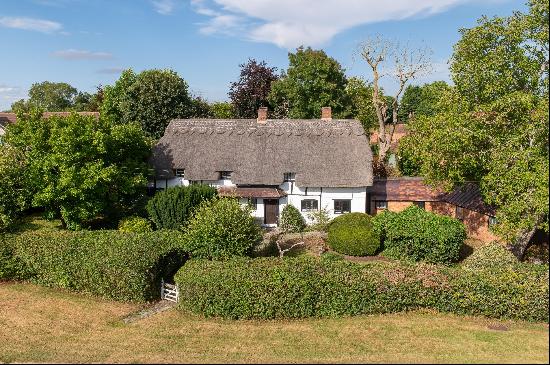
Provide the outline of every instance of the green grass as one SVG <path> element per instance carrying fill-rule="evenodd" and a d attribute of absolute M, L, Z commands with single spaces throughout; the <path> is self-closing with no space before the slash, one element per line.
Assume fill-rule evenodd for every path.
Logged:
<path fill-rule="evenodd" d="M 537 363 L 549 363 L 548 324 L 490 320 L 484 318 L 449 315 L 426 311 L 385 315 L 363 316 L 335 319 L 314 319 L 287 321 L 235 321 L 205 318 L 170 310 L 131 324 L 124 324 L 120 319 L 140 308 L 136 304 L 119 303 L 29 284 L 13 283 L 0 283 L 0 362 L 162 362 L 265 362 L 396 362 Z"/>

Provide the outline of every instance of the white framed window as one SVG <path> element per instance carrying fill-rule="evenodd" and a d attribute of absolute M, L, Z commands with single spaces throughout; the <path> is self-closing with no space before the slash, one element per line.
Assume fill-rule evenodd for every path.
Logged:
<path fill-rule="evenodd" d="M 376 210 L 377 209 L 387 209 L 387 201 L 383 200 L 377 200 L 375 203 Z"/>
<path fill-rule="evenodd" d="M 318 210 L 318 200 L 314 199 L 303 199 L 305 200 L 301 200 L 301 211 L 304 212 L 314 211 Z"/>
<path fill-rule="evenodd" d="M 284 181 L 287 182 L 294 182 L 295 180 L 295 173 L 289 172 L 285 173 L 284 174 Z"/>
<path fill-rule="evenodd" d="M 334 200 L 334 213 L 337 214 L 342 214 L 351 212 L 351 200 Z"/>
<path fill-rule="evenodd" d="M 498 222 L 496 218 L 497 217 L 489 216 L 488 219 L 488 227 L 490 228 L 498 223 Z"/>
<path fill-rule="evenodd" d="M 184 178 L 184 174 L 185 170 L 183 169 L 174 169 L 174 174 L 176 177 L 180 177 Z"/>
<path fill-rule="evenodd" d="M 230 180 L 232 172 L 230 171 L 220 171 L 220 179 L 223 180 Z"/>
<path fill-rule="evenodd" d="M 249 198 L 247 199 L 247 203 L 251 208 L 252 210 L 256 211 L 257 209 L 257 198 Z"/>

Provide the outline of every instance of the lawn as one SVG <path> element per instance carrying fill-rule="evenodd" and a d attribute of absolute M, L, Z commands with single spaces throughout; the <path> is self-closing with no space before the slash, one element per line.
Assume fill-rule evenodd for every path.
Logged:
<path fill-rule="evenodd" d="M 425 311 L 419 312 L 332 319 L 315 319 L 287 321 L 233 321 L 217 319 L 206 319 L 189 314 L 180 313 L 172 309 L 130 324 L 124 324 L 120 319 L 141 308 L 137 305 L 113 302 L 96 298 L 28 284 L 12 283 L 0 283 L 0 362 L 247 362 L 416 362 L 549 363 L 548 324 L 489 320 L 482 318 L 447 315 Z"/>

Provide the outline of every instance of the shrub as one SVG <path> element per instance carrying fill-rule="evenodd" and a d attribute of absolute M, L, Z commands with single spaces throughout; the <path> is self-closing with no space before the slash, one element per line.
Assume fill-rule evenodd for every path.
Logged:
<path fill-rule="evenodd" d="M 158 298 L 160 294 L 159 287 L 161 278 L 169 279 L 183 263 L 184 255 L 182 248 L 181 233 L 176 231 L 161 231 L 146 233 L 126 233 L 104 230 L 106 231 L 79 231 L 75 232 L 61 231 L 42 232 L 38 231 L 22 233 L 14 237 L 14 256 L 25 265 L 31 281 L 42 285 L 60 287 L 76 291 L 89 293 L 117 300 L 142 302 Z"/>
<path fill-rule="evenodd" d="M 0 280 L 20 280 L 27 279 L 29 275 L 27 267 L 15 253 L 15 248 L 13 242 L 15 236 L 7 234 L 0 234 Z"/>
<path fill-rule="evenodd" d="M 129 232 L 138 233 L 145 233 L 153 231 L 151 223 L 148 219 L 140 217 L 128 217 L 123 219 L 119 222 L 118 231 L 129 233 Z"/>
<path fill-rule="evenodd" d="M 181 292 L 178 308 L 206 315 L 237 319 L 259 319 L 325 317 L 366 314 L 387 313 L 426 308 L 459 314 L 482 315 L 495 318 L 540 321 L 548 321 L 548 268 L 519 267 L 513 270 L 494 272 L 464 270 L 459 267 L 448 267 L 425 264 L 412 265 L 396 262 L 357 264 L 331 257 L 324 258 L 302 257 L 281 259 L 261 258 L 256 259 L 238 258 L 223 261 L 191 260 L 174 276 Z"/>
<path fill-rule="evenodd" d="M 283 232 L 290 233 L 296 233 L 301 232 L 305 229 L 306 225 L 305 221 L 302 215 L 298 210 L 298 209 L 291 204 L 287 204 L 283 209 L 281 215 L 281 219 L 280 226 Z"/>
<path fill-rule="evenodd" d="M 148 202 L 146 208 L 151 220 L 153 221 L 157 229 L 180 229 L 185 226 L 192 214 L 195 208 L 199 206 L 203 201 L 208 200 L 217 195 L 216 189 L 210 186 L 201 184 L 196 184 L 188 186 L 179 186 L 166 189 L 155 194 Z"/>
<path fill-rule="evenodd" d="M 518 264 L 519 262 L 515 256 L 505 247 L 496 241 L 475 250 L 469 257 L 465 259 L 462 265 L 464 268 L 476 270 L 491 269 L 495 269 L 514 266 Z"/>
<path fill-rule="evenodd" d="M 466 238 L 466 231 L 463 223 L 453 218 L 432 213 L 413 205 L 398 213 L 385 213 L 375 218 L 375 225 L 383 238 L 384 255 L 390 257 L 435 263 L 449 263 L 458 261 L 460 250 Z"/>
<path fill-rule="evenodd" d="M 331 220 L 328 211 L 326 207 L 319 210 L 312 211 L 307 214 L 307 218 L 311 221 L 311 223 L 307 230 L 312 231 L 326 231 Z"/>
<path fill-rule="evenodd" d="M 374 255 L 380 246 L 380 238 L 378 232 L 374 229 L 370 215 L 363 213 L 348 213 L 334 219 L 330 224 L 328 230 L 328 238 L 327 242 L 330 248 L 339 253 L 356 256 Z"/>
<path fill-rule="evenodd" d="M 211 200 L 203 202 L 196 211 L 193 217 L 189 222 L 185 234 L 186 249 L 192 257 L 210 258 L 226 258 L 232 256 L 241 256 L 250 253 L 252 247 L 262 239 L 261 228 L 256 224 L 248 206 L 243 206 L 234 198 L 216 198 Z"/>

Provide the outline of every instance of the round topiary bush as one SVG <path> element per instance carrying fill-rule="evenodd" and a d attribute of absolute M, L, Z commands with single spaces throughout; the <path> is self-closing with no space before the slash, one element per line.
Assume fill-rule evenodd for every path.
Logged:
<path fill-rule="evenodd" d="M 249 253 L 254 245 L 261 241 L 262 237 L 261 227 L 256 224 L 248 206 L 241 206 L 237 199 L 229 198 L 216 198 L 204 202 L 199 206 L 188 223 L 184 238 L 186 250 L 193 257 L 213 259 L 222 259 L 234 256 L 243 256 Z"/>
<path fill-rule="evenodd" d="M 140 233 L 152 232 L 153 231 L 151 223 L 147 218 L 137 217 L 133 217 L 127 217 L 123 219 L 119 222 L 118 229 L 119 231 L 129 233 L 129 232 Z"/>
<path fill-rule="evenodd" d="M 297 208 L 290 204 L 287 204 L 283 209 L 281 215 L 281 219 L 280 226 L 283 231 L 289 233 L 296 233 L 301 232 L 305 229 L 306 225 L 305 220 L 302 215 Z"/>
<path fill-rule="evenodd" d="M 475 270 L 491 269 L 507 267 L 511 267 L 515 265 L 519 262 L 515 256 L 505 247 L 496 241 L 475 250 L 468 258 L 466 258 L 462 264 L 463 268 Z"/>
<path fill-rule="evenodd" d="M 378 232 L 374 228 L 371 217 L 367 214 L 363 213 L 348 213 L 334 219 L 330 224 L 328 230 L 328 238 L 327 242 L 330 248 L 338 253 L 355 256 L 374 255 L 380 246 L 380 237 Z"/>

